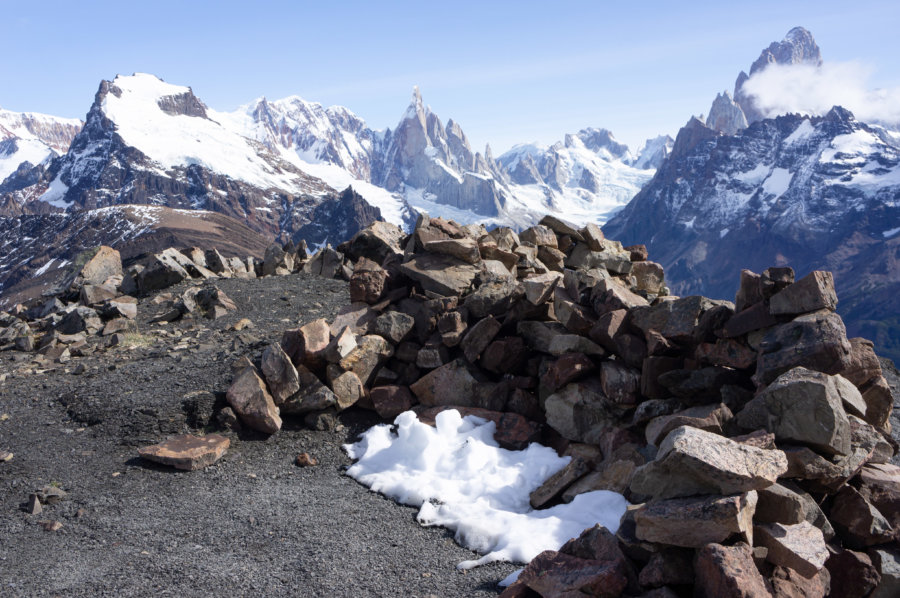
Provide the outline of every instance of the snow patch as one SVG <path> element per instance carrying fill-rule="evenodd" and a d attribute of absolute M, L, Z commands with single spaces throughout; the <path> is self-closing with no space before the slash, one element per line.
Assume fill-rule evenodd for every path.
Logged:
<path fill-rule="evenodd" d="M 884 231 L 882 234 L 884 238 L 888 238 L 892 237 L 898 233 L 900 233 L 900 227 L 899 227 Z"/>
<path fill-rule="evenodd" d="M 440 525 L 455 531 L 455 539 L 462 545 L 483 554 L 481 558 L 460 563 L 458 568 L 465 569 L 496 561 L 528 562 L 543 550 L 554 549 L 599 522 L 614 533 L 628 504 L 621 495 L 607 491 L 595 491 L 579 495 L 570 503 L 542 510 L 531 510 L 528 496 L 550 476 L 564 467 L 571 459 L 559 457 L 554 450 L 534 443 L 521 452 L 499 448 L 494 438 L 495 424 L 474 416 L 461 417 L 457 410 L 447 410 L 437 415 L 435 428 L 419 422 L 411 410 L 400 415 L 394 421 L 396 432 L 388 425 L 377 425 L 363 434 L 361 440 L 344 448 L 357 462 L 347 470 L 347 474 L 371 489 L 404 504 L 420 507 L 417 519 L 423 525 Z"/>
<path fill-rule="evenodd" d="M 784 194 L 789 188 L 793 175 L 789 170 L 782 168 L 774 168 L 771 173 L 762 185 L 764 192 L 777 198 Z"/>
<path fill-rule="evenodd" d="M 45 273 L 51 266 L 55 261 L 55 258 L 51 258 L 46 264 L 41 267 L 36 271 L 35 270 L 34 276 L 39 276 Z"/>
<path fill-rule="evenodd" d="M 807 139 L 816 131 L 809 119 L 804 119 L 796 129 L 784 140 L 784 144 L 789 146 Z"/>

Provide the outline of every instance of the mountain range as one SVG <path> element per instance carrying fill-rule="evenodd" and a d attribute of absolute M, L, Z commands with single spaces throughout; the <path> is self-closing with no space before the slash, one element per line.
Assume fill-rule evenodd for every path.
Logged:
<path fill-rule="evenodd" d="M 314 247 L 340 242 L 374 219 L 383 218 L 408 228 L 420 211 L 461 221 L 525 228 L 548 212 L 577 224 L 600 223 L 611 238 L 648 245 L 652 258 L 665 266 L 673 293 L 733 298 L 738 282 L 732 275 L 737 269 L 789 265 L 801 274 L 816 267 L 834 271 L 849 332 L 873 338 L 884 353 L 900 358 L 900 319 L 891 299 L 900 287 L 899 251 L 900 135 L 881 126 L 857 121 L 848 110 L 837 106 L 825 115 L 782 115 L 768 119 L 747 82 L 770 65 L 821 66 L 821 53 L 810 32 L 798 27 L 765 49 L 729 91 L 717 94 L 706 117 L 691 118 L 674 139 L 662 135 L 633 152 L 605 129 L 585 128 L 548 147 L 524 143 L 495 158 L 490 147 L 475 152 L 458 122 L 443 122 L 424 102 L 417 88 L 394 129 L 375 130 L 345 107 L 326 107 L 295 96 L 279 100 L 260 98 L 232 112 L 214 111 L 189 89 L 144 73 L 102 82 L 84 121 L 0 111 L 0 301 L 26 297 L 41 277 L 51 277 L 89 243 L 105 242 L 125 248 L 125 257 L 154 249 L 164 239 L 187 245 L 194 243 L 186 222 L 204 222 L 207 242 L 251 254 L 274 239 L 306 242 Z"/>

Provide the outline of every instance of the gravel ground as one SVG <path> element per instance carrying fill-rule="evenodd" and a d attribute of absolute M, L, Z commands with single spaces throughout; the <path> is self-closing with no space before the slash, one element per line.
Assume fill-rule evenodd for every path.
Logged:
<path fill-rule="evenodd" d="M 230 364 L 241 355 L 258 356 L 266 343 L 280 338 L 283 329 L 321 317 L 330 319 L 348 300 L 346 283 L 301 275 L 253 280 L 215 281 L 238 304 L 238 311 L 214 322 L 190 319 L 160 327 L 147 321 L 163 308 L 143 299 L 139 308 L 139 333 L 136 349 L 114 348 L 52 366 L 33 364 L 30 354 L 0 353 L 0 372 L 9 376 L 0 386 L 0 433 L 0 449 L 14 452 L 14 458 L 0 467 L 0 596 L 205 596 L 222 593 L 238 596 L 497 596 L 496 582 L 517 568 L 510 564 L 495 564 L 466 572 L 456 571 L 455 564 L 474 555 L 456 544 L 447 530 L 421 527 L 415 522 L 415 510 L 370 492 L 342 473 L 350 461 L 340 447 L 378 420 L 373 413 L 352 409 L 340 415 L 336 430 L 317 432 L 289 419 L 280 433 L 268 438 L 251 434 L 234 435 L 226 457 L 202 471 L 179 472 L 138 459 L 137 448 L 188 430 L 195 411 L 184 406 L 198 396 L 222 402 L 231 378 Z M 30 493 L 49 485 L 63 489 L 68 496 L 36 516 L 22 510 Z M 306 451 L 320 461 L 317 467 L 298 468 L 293 458 Z M 254 321 L 253 329 L 233 333 L 226 328 L 244 316 Z M 62 522 L 58 531 L 46 531 L 41 522 Z"/>

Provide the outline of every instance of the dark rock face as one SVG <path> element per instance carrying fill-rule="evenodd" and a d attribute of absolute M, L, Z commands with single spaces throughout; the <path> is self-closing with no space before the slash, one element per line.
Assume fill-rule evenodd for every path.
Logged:
<path fill-rule="evenodd" d="M 626 243 L 646 242 L 648 229 L 655 231 L 647 245 L 651 255 L 665 267 L 673 293 L 683 295 L 697 293 L 730 300 L 737 290 L 731 273 L 745 267 L 758 272 L 772 265 L 791 266 L 800 278 L 813 269 L 832 270 L 841 302 L 837 308 L 847 324 L 849 337 L 862 336 L 873 340 L 879 353 L 900 360 L 900 326 L 893 300 L 900 287 L 900 262 L 896 256 L 900 245 L 900 204 L 896 202 L 900 186 L 889 177 L 900 168 L 900 146 L 881 130 L 856 121 L 849 112 L 836 106 L 824 117 L 785 116 L 757 122 L 735 135 L 722 135 L 695 119 L 680 131 L 672 154 L 632 202 L 605 226 L 605 233 Z"/>

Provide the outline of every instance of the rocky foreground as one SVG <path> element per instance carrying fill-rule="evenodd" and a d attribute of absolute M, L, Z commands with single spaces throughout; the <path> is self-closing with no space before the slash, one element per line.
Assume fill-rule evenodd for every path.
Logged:
<path fill-rule="evenodd" d="M 591 225 L 579 230 L 551 217 L 519 234 L 504 228 L 491 231 L 422 216 L 412 236 L 384 223 L 375 223 L 335 250 L 329 248 L 308 259 L 304 248 L 272 246 L 260 264 L 221 259 L 213 251 L 168 251 L 123 271 L 111 252 L 99 252 L 70 284 L 68 299 L 79 298 L 81 305 L 49 302 L 5 317 L 5 338 L 20 350 L 38 349 L 45 359 L 61 361 L 91 344 L 86 337 L 107 333 L 110 345 L 124 341 L 133 302 L 121 293 L 147 294 L 190 278 L 285 275 L 297 270 L 349 279 L 351 303 L 334 315 L 285 330 L 280 340 L 259 346 L 261 352 L 235 362 L 226 401 L 210 406 L 205 428 L 276 435 L 294 420 L 321 430 L 335 425 L 335 415 L 360 406 L 386 419 L 412 408 L 427 422 L 446 408 L 495 420 L 500 444 L 515 449 L 539 440 L 574 458 L 530 497 L 536 510 L 598 488 L 622 492 L 633 504 L 616 535 L 595 527 L 559 550 L 538 555 L 503 596 L 663 596 L 695 594 L 710 596 L 894 596 L 900 587 L 900 468 L 891 463 L 898 448 L 890 430 L 894 397 L 870 342 L 846 338 L 830 273 L 814 272 L 797 281 L 789 268 L 771 268 L 760 274 L 744 271 L 735 303 L 668 295 L 663 271 L 640 246 L 624 248 Z M 237 306 L 223 291 L 209 283 L 157 298 L 156 322 L 225 317 Z M 228 453 L 228 435 L 179 438 L 141 449 L 143 457 L 187 469 L 204 468 Z"/>

